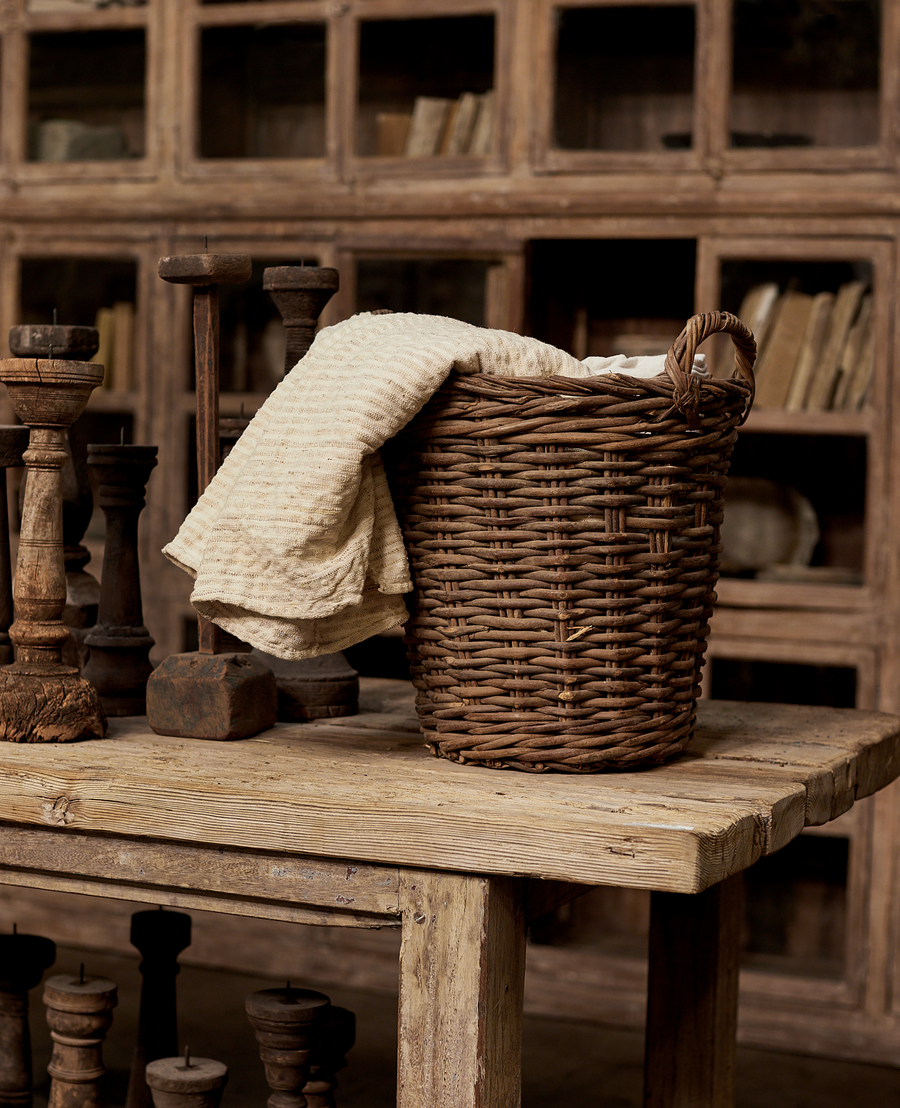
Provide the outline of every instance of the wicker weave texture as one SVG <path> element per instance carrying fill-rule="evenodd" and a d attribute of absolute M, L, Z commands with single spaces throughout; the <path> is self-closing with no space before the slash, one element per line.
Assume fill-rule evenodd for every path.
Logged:
<path fill-rule="evenodd" d="M 415 584 L 414 613 L 406 638 L 424 738 L 439 756 L 497 768 L 587 772 L 657 763 L 675 756 L 690 741 L 717 574 L 722 498 L 732 445 L 752 398 L 753 337 L 735 317 L 716 313 L 692 319 L 670 353 L 676 371 L 648 381 L 621 377 L 531 379 L 454 375 L 396 441 L 388 461 Z M 699 380 L 683 372 L 699 342 L 714 330 L 727 330 L 735 341 L 737 376 L 730 380 Z"/>

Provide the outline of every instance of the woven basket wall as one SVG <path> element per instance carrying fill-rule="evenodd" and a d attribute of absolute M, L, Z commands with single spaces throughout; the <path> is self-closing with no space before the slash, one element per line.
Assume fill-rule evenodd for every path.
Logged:
<path fill-rule="evenodd" d="M 458 761 L 531 771 L 591 772 L 659 763 L 681 752 L 691 737 L 717 573 L 723 489 L 733 443 L 752 401 L 755 343 L 745 325 L 725 312 L 693 317 L 666 357 L 666 375 L 647 380 L 619 376 L 545 379 L 453 375 L 385 454 L 411 563 L 415 590 L 414 613 L 406 637 L 423 736 L 436 754 Z M 704 379 L 689 373 L 696 347 L 716 330 L 730 333 L 735 349 L 735 376 L 729 380 Z"/>

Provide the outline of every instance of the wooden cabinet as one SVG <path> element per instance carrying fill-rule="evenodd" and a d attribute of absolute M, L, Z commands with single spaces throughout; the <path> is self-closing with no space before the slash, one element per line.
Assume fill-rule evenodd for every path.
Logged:
<path fill-rule="evenodd" d="M 222 292 L 222 414 L 253 413 L 278 379 L 283 338 L 260 277 L 266 264 L 337 265 L 342 287 L 324 313 L 326 323 L 372 307 L 444 313 L 545 338 L 578 355 L 663 351 L 694 310 L 741 309 L 751 289 L 768 283 L 815 299 L 858 281 L 870 318 L 871 373 L 857 403 L 798 407 L 762 402 L 753 412 L 734 455 L 734 477 L 783 487 L 811 545 L 807 565 L 772 575 L 735 558 L 721 581 L 705 680 L 711 694 L 900 709 L 900 457 L 892 429 L 900 416 L 895 288 L 900 228 L 897 116 L 900 98 L 900 7 L 876 0 L 732 0 L 159 0 L 116 6 L 61 0 L 10 0 L 0 7 L 0 328 L 19 322 L 112 320 L 110 381 L 88 404 L 91 434 L 159 445 L 141 528 L 146 617 L 160 657 L 191 645 L 190 582 L 158 553 L 183 520 L 193 498 L 190 295 L 155 276 L 158 257 L 185 251 L 244 251 L 255 259 L 251 282 Z M 741 1027 L 744 1041 L 895 1063 L 900 1017 L 900 794 L 894 788 L 798 844 L 753 877 Z M 530 975 L 531 1008 L 604 1020 L 641 1019 L 645 904 L 602 891 L 585 896 L 534 930 Z M 728 352 L 710 343 L 710 364 L 724 372 Z"/>

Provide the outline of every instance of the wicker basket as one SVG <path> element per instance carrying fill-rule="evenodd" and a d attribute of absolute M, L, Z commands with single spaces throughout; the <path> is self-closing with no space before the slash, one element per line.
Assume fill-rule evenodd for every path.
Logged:
<path fill-rule="evenodd" d="M 453 374 L 385 455 L 412 568 L 415 596 L 406 638 L 423 737 L 438 756 L 489 767 L 539 771 L 593 772 L 662 762 L 678 754 L 690 740 L 717 574 L 723 489 L 733 443 L 752 402 L 755 340 L 739 319 L 725 312 L 693 317 L 666 356 L 666 374 L 649 380 L 620 376 L 535 379 Z M 735 376 L 729 380 L 705 379 L 689 372 L 697 345 L 717 331 L 730 333 L 735 349 Z"/>

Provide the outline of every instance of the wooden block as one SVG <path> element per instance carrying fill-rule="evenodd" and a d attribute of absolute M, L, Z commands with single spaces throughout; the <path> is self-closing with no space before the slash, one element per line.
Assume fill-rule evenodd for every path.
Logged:
<path fill-rule="evenodd" d="M 251 654 L 202 654 L 197 652 L 169 656 L 151 675 L 147 685 L 147 713 L 149 726 L 156 734 L 221 740 L 245 738 L 273 726 L 277 715 L 277 688 L 271 670 Z"/>
<path fill-rule="evenodd" d="M 158 275 L 169 282 L 195 285 L 234 284 L 242 283 L 250 279 L 252 268 L 251 256 L 244 254 L 204 254 L 177 255 L 160 258 L 158 265 Z"/>

